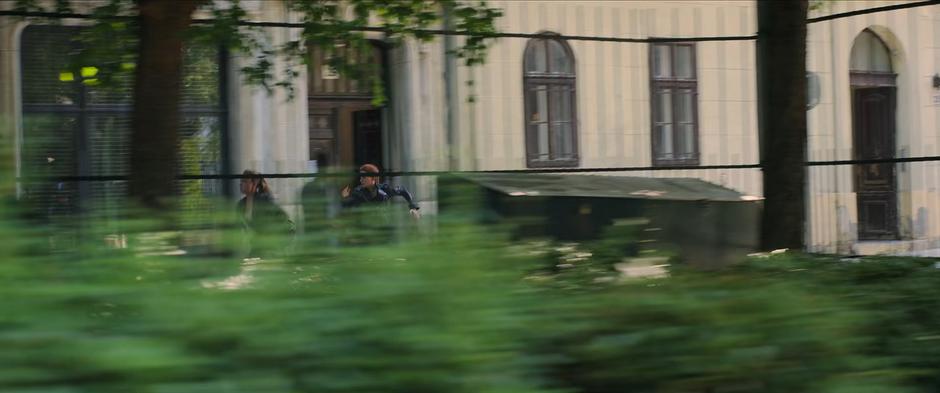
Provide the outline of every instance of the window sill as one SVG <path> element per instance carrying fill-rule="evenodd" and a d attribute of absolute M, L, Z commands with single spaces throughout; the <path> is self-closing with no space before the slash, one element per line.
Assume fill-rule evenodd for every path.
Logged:
<path fill-rule="evenodd" d="M 700 160 L 696 158 L 697 159 L 677 160 L 655 160 L 652 162 L 652 166 L 657 167 L 673 167 L 696 166 L 700 166 Z"/>
<path fill-rule="evenodd" d="M 527 161 L 527 168 L 534 169 L 540 169 L 563 168 L 575 168 L 579 167 L 579 160 L 550 160 L 548 161 Z"/>

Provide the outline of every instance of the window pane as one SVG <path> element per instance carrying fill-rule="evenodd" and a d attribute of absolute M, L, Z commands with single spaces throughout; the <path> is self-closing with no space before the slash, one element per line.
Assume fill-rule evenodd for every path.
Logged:
<path fill-rule="evenodd" d="M 125 105 L 129 108 L 132 103 L 133 96 L 133 75 L 129 73 L 126 73 L 115 76 L 111 84 L 107 85 L 91 86 L 87 87 L 87 102 L 91 104 L 112 104 Z"/>
<path fill-rule="evenodd" d="M 540 39 L 534 39 L 529 41 L 526 51 L 525 68 L 527 72 L 545 73 L 547 71 L 545 48 L 545 41 Z"/>
<path fill-rule="evenodd" d="M 553 139 L 555 151 L 553 152 L 554 158 L 566 159 L 570 159 L 574 158 L 574 137 L 571 123 L 565 122 L 552 123 L 552 126 L 555 140 Z"/>
<path fill-rule="evenodd" d="M 874 41 L 872 45 L 872 58 L 871 71 L 890 72 L 892 71 L 889 52 L 879 39 L 873 38 Z"/>
<path fill-rule="evenodd" d="M 219 105 L 219 84 L 220 76 L 217 47 L 190 41 L 184 48 L 183 80 L 181 102 L 185 104 Z"/>
<path fill-rule="evenodd" d="M 891 72 L 890 53 L 888 49 L 881 40 L 872 32 L 867 30 L 860 33 L 854 41 L 851 53 L 850 70 L 861 71 Z"/>
<path fill-rule="evenodd" d="M 672 124 L 665 124 L 656 126 L 656 127 L 659 138 L 659 151 L 657 155 L 660 159 L 673 159 L 673 145 Z"/>
<path fill-rule="evenodd" d="M 572 94 L 571 90 L 566 87 L 557 87 L 551 90 L 551 121 L 572 121 L 571 94 Z"/>
<path fill-rule="evenodd" d="M 549 96 L 548 86 L 544 85 L 537 85 L 530 88 L 526 93 L 526 106 L 529 111 L 527 120 L 529 124 L 529 131 L 527 134 L 527 144 L 529 153 L 532 159 L 541 160 L 547 160 L 549 157 L 549 139 L 550 135 L 548 122 Z"/>
<path fill-rule="evenodd" d="M 653 55 L 654 59 L 654 76 L 662 78 L 671 77 L 671 58 L 670 51 L 671 47 L 668 45 L 654 45 Z"/>
<path fill-rule="evenodd" d="M 67 65 L 63 61 L 64 56 L 76 49 L 69 39 L 80 30 L 71 27 L 31 25 L 24 29 L 21 40 L 22 100 L 24 104 L 52 104 L 77 105 L 81 75 L 66 69 Z"/>
<path fill-rule="evenodd" d="M 548 121 L 548 117 L 547 87 L 544 85 L 537 85 L 530 88 L 526 93 L 526 106 L 529 112 L 527 118 L 527 122 L 541 122 Z"/>
<path fill-rule="evenodd" d="M 549 127 L 548 123 L 541 123 L 537 125 L 537 144 L 538 148 L 536 153 L 538 159 L 543 160 L 547 160 L 549 157 Z"/>
<path fill-rule="evenodd" d="M 689 79 L 693 77 L 694 73 L 693 66 L 692 47 L 687 45 L 678 45 L 676 48 L 676 77 Z"/>
<path fill-rule="evenodd" d="M 74 146 L 74 141 L 78 126 L 78 119 L 72 115 L 25 113 L 23 117 L 23 144 L 21 150 L 22 171 L 25 177 L 36 176 L 60 176 L 77 174 L 77 152 Z"/>
<path fill-rule="evenodd" d="M 566 158 L 573 159 L 577 156 L 576 142 L 576 138 L 574 125 L 575 123 L 571 122 L 563 124 L 563 128 L 565 132 L 565 143 L 563 146 L 563 152 Z"/>
<path fill-rule="evenodd" d="M 77 150 L 73 143 L 79 123 L 77 118 L 69 115 L 23 113 L 23 143 L 21 149 L 21 168 L 24 179 L 57 176 L 68 176 L 78 174 Z M 69 215 L 77 206 L 77 182 L 43 181 L 22 182 L 25 199 L 39 214 L 51 217 Z"/>
<path fill-rule="evenodd" d="M 676 114 L 678 122 L 686 123 L 690 123 L 694 122 L 694 110 L 693 102 L 694 96 L 691 90 L 687 89 L 683 90 L 679 90 L 677 100 Z"/>
<path fill-rule="evenodd" d="M 556 40 L 547 40 L 551 62 L 550 65 L 550 69 L 552 73 L 563 74 L 573 74 L 571 60 L 568 56 L 568 54 L 562 44 Z"/>
<path fill-rule="evenodd" d="M 673 121 L 672 112 L 672 95 L 671 90 L 668 89 L 658 90 L 656 94 L 657 98 L 656 102 L 658 106 L 656 109 L 657 116 L 655 121 L 659 123 L 670 123 Z"/>
<path fill-rule="evenodd" d="M 87 130 L 89 141 L 89 153 L 92 173 L 96 175 L 126 175 L 129 167 L 129 145 L 131 116 L 129 113 L 120 115 L 103 115 L 89 116 L 89 126 Z"/>
<path fill-rule="evenodd" d="M 691 124 L 682 124 L 678 126 L 676 154 L 677 152 L 678 158 L 689 159 L 694 158 L 695 147 L 694 144 L 694 126 Z"/>
<path fill-rule="evenodd" d="M 182 119 L 180 128 L 179 153 L 180 166 L 179 171 L 184 174 L 193 175 L 209 175 L 221 173 L 221 130 L 218 116 L 194 116 Z M 177 183 L 177 189 L 180 195 L 179 206 L 180 210 L 184 212 L 182 224 L 186 226 L 200 226 L 210 223 L 214 205 L 210 201 L 209 196 L 217 196 L 222 194 L 222 181 L 205 179 L 183 180 Z"/>
<path fill-rule="evenodd" d="M 548 121 L 548 93 L 547 86 L 542 85 L 538 87 L 538 89 L 536 92 L 536 113 L 532 116 L 533 121 L 539 121 L 541 122 Z"/>
<path fill-rule="evenodd" d="M 205 175 L 221 173 L 221 127 L 219 116 L 194 116 L 182 119 L 180 127 L 180 158 L 180 173 L 192 175 Z"/>
<path fill-rule="evenodd" d="M 871 42 L 869 34 L 867 31 L 863 31 L 855 40 L 851 52 L 851 58 L 850 69 L 862 71 L 870 71 L 871 46 Z"/>
<path fill-rule="evenodd" d="M 89 126 L 86 130 L 89 147 L 88 152 L 91 175 L 127 175 L 129 167 L 129 161 L 130 113 L 111 115 L 89 115 Z M 127 181 L 108 181 L 106 182 L 91 182 L 87 184 L 87 196 L 95 215 L 101 218 L 115 218 L 124 206 L 124 200 L 127 190 Z"/>

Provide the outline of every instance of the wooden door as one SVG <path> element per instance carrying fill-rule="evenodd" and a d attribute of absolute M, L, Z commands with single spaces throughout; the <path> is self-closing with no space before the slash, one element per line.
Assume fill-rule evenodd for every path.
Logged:
<path fill-rule="evenodd" d="M 854 177 L 859 221 L 858 228 L 858 240 L 885 240 L 898 238 L 898 217 L 895 163 L 877 163 L 854 165 Z M 853 125 L 854 155 L 857 160 L 895 158 L 895 114 L 896 106 L 895 87 L 866 87 L 853 90 Z"/>

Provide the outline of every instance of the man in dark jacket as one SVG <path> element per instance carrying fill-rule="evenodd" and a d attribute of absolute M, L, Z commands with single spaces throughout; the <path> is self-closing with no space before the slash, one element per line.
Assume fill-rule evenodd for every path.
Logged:
<path fill-rule="evenodd" d="M 348 187 L 344 188 L 341 193 L 342 197 L 342 205 L 344 208 L 353 207 L 369 203 L 387 203 L 392 197 L 397 196 L 402 197 L 408 203 L 411 215 L 415 218 L 420 218 L 419 208 L 415 202 L 411 194 L 404 188 L 400 186 L 393 187 L 386 183 L 379 183 L 379 179 L 377 175 L 379 171 L 378 167 L 372 164 L 364 164 L 359 168 L 360 180 L 360 185 L 352 189 Z"/>

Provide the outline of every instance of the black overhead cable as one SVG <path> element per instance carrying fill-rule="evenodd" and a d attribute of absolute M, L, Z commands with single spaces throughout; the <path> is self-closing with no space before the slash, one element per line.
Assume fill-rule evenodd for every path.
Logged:
<path fill-rule="evenodd" d="M 821 161 L 809 161 L 804 164 L 808 166 L 826 166 L 849 165 L 879 164 L 892 163 L 926 162 L 935 161 L 940 161 L 940 156 L 921 156 L 917 157 L 886 158 L 868 159 L 841 160 Z"/>
<path fill-rule="evenodd" d="M 731 165 L 674 166 L 660 167 L 651 166 L 641 167 L 617 167 L 583 168 L 523 169 L 499 170 L 455 171 L 391 171 L 375 173 L 376 176 L 388 176 L 392 177 L 411 176 L 434 176 L 513 173 L 519 174 L 542 173 L 589 173 L 612 172 L 646 171 L 681 170 L 748 169 L 760 169 L 760 164 L 733 164 Z M 128 175 L 102 175 L 100 176 L 59 176 L 36 178 L 18 178 L 19 181 L 62 181 L 66 182 L 77 181 L 128 181 Z M 351 176 L 357 176 L 359 172 L 349 171 L 347 172 L 313 173 L 276 173 L 260 174 L 266 178 L 347 178 Z M 176 180 L 230 180 L 251 177 L 251 175 L 235 174 L 211 174 L 207 175 L 178 175 Z"/>
<path fill-rule="evenodd" d="M 706 165 L 619 167 L 581 168 L 523 169 L 500 170 L 454 171 L 397 171 L 379 172 L 375 176 L 388 176 L 392 177 L 491 174 L 572 173 L 596 173 L 650 171 L 701 170 L 740 169 L 761 169 L 761 164 L 732 164 L 728 165 Z M 940 161 L 940 156 L 921 156 L 915 157 L 819 161 L 806 161 L 803 166 L 833 166 L 848 165 L 889 164 Z M 128 181 L 128 175 L 103 175 L 101 176 L 65 176 L 25 179 L 20 177 L 18 181 L 61 181 L 65 182 L 82 181 Z M 347 172 L 313 173 L 279 173 L 261 174 L 267 178 L 347 178 L 358 174 L 353 171 Z M 215 174 L 211 175 L 178 175 L 177 180 L 228 180 L 245 178 L 249 175 L 235 174 Z"/>
<path fill-rule="evenodd" d="M 633 38 L 593 36 L 564 35 L 545 33 L 473 33 L 465 31 L 436 29 L 417 29 L 413 32 L 436 35 L 471 36 L 494 38 L 534 38 L 557 39 L 580 41 L 620 42 L 639 43 L 693 42 L 712 41 L 728 41 L 751 40 L 757 39 L 756 35 L 736 36 L 692 37 L 675 37 Z M 0 16 L 9 16 L 66 19 L 93 19 L 94 15 L 88 14 L 48 12 L 0 11 Z M 304 28 L 304 23 L 285 22 L 239 21 L 238 26 L 261 27 L 296 28 Z M 351 31 L 374 32 L 390 32 L 391 30 L 383 27 L 371 26 L 351 27 Z M 212 24 L 214 19 L 193 19 L 192 24 Z M 133 20 L 134 16 L 114 16 L 110 19 Z"/>
<path fill-rule="evenodd" d="M 757 35 L 728 36 L 698 37 L 640 38 L 563 35 L 536 33 L 501 33 L 477 34 L 464 31 L 435 29 L 420 29 L 415 32 L 437 35 L 447 35 L 466 36 L 473 35 L 496 38 L 555 38 L 569 40 L 617 42 L 649 43 L 664 42 L 732 41 L 757 39 Z M 852 11 L 811 18 L 807 19 L 807 23 L 814 23 L 867 14 L 920 7 L 940 4 L 940 0 L 927 0 L 925 1 L 904 3 Z M 64 19 L 93 19 L 94 15 L 88 14 L 57 12 L 41 12 L 9 10 L 0 12 L 0 16 L 7 16 L 30 17 Z M 304 28 L 304 23 L 292 22 L 239 21 L 237 25 L 244 26 L 263 27 Z M 387 32 L 390 30 L 382 27 L 363 26 L 351 29 L 357 31 Z M 211 19 L 194 19 L 193 24 L 210 24 L 215 21 Z M 114 19 L 131 20 L 136 17 L 123 15 L 110 17 Z"/>
<path fill-rule="evenodd" d="M 925 6 L 936 5 L 940 4 L 940 0 L 927 0 L 929 1 L 912 2 L 871 8 L 840 13 L 811 18 L 807 19 L 807 23 L 814 23 L 831 20 L 848 17 L 873 13 L 905 9 Z"/>
<path fill-rule="evenodd" d="M 635 43 L 695 42 L 710 41 L 728 41 L 751 40 L 757 39 L 757 35 L 733 36 L 687 37 L 629 38 L 619 37 L 589 36 L 554 34 L 550 33 L 487 33 L 481 34 L 455 30 L 433 29 L 417 29 L 416 32 L 435 35 L 472 36 L 495 38 L 531 38 L 558 39 L 574 41 L 628 42 Z M 303 28 L 303 23 L 269 22 L 256 22 L 246 21 L 238 23 L 243 26 L 266 27 Z M 388 29 L 380 27 L 360 27 L 351 29 L 356 31 L 377 32 L 388 32 Z M 195 19 L 192 23 L 203 24 L 211 24 L 213 20 L 203 19 Z"/>

